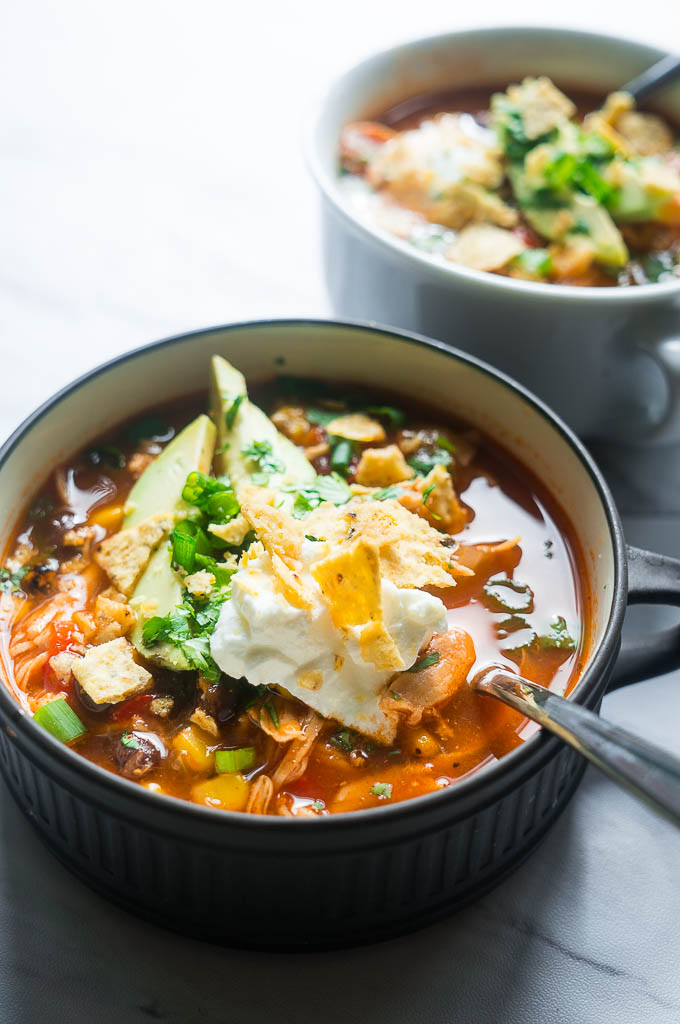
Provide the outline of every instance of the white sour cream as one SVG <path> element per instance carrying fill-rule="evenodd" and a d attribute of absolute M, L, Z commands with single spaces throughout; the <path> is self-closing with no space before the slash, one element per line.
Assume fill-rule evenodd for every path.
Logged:
<path fill-rule="evenodd" d="M 396 718 L 380 710 L 379 699 L 393 672 L 379 671 L 362 657 L 359 641 L 361 626 L 342 630 L 335 627 L 318 585 L 308 571 L 310 564 L 326 554 L 326 543 L 304 542 L 305 580 L 313 597 L 312 610 L 294 608 L 275 587 L 269 556 L 265 553 L 252 560 L 231 578 L 232 597 L 223 606 L 211 640 L 212 655 L 221 669 L 232 677 L 245 677 L 252 685 L 277 683 L 320 714 L 387 743 L 394 738 Z M 445 605 L 438 598 L 413 588 L 398 588 L 389 581 L 382 580 L 382 598 L 385 624 L 401 655 L 405 669 L 413 665 L 421 648 L 435 632 L 444 632 L 447 626 Z"/>

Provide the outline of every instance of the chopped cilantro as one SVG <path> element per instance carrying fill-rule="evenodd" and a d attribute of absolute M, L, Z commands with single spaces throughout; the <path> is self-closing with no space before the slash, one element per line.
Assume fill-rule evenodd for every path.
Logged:
<path fill-rule="evenodd" d="M 233 427 L 240 407 L 246 395 L 241 394 L 235 397 L 225 415 L 225 423 L 227 430 L 231 431 Z"/>
<path fill-rule="evenodd" d="M 348 729 L 344 729 L 334 734 L 330 739 L 330 743 L 337 748 L 345 752 L 351 752 L 356 747 L 356 740 L 352 731 Z"/>
<path fill-rule="evenodd" d="M 450 465 L 452 461 L 452 454 L 441 445 L 441 439 L 439 439 L 436 446 L 432 449 L 425 447 L 420 448 L 409 461 L 409 465 L 420 475 L 427 476 L 435 466 L 440 465 L 446 467 Z"/>
<path fill-rule="evenodd" d="M 89 449 L 86 455 L 89 462 L 93 465 L 116 469 L 123 469 L 126 465 L 126 458 L 123 452 L 117 447 L 113 445 L 105 445 Z"/>
<path fill-rule="evenodd" d="M 514 260 L 514 265 L 526 273 L 538 277 L 545 277 L 549 275 L 553 268 L 551 257 L 547 249 L 541 248 L 528 248 L 517 255 Z"/>
<path fill-rule="evenodd" d="M 373 493 L 372 498 L 375 500 L 382 501 L 397 498 L 402 493 L 402 489 L 396 485 L 392 485 L 381 489 Z"/>
<path fill-rule="evenodd" d="M 271 719 L 274 725 L 277 730 L 280 726 L 280 722 L 278 714 L 272 700 L 271 699 L 266 702 L 264 706 L 268 712 Z"/>
<path fill-rule="evenodd" d="M 392 783 L 383 783 L 379 782 L 374 784 L 370 789 L 370 793 L 380 799 L 391 799 L 392 795 Z"/>
<path fill-rule="evenodd" d="M 407 671 L 411 673 L 415 673 L 430 667 L 438 663 L 440 659 L 439 651 L 433 651 L 431 653 L 416 661 Z"/>
<path fill-rule="evenodd" d="M 326 539 L 325 538 L 321 538 L 314 536 L 310 534 L 305 534 L 305 539 L 306 539 L 312 542 L 322 542 Z"/>
<path fill-rule="evenodd" d="M 45 495 L 40 495 L 34 502 L 30 508 L 28 513 L 30 517 L 35 520 L 44 518 L 52 513 L 54 509 L 54 506 L 51 500 Z"/>
<path fill-rule="evenodd" d="M 0 593 L 15 593 L 21 591 L 21 582 L 29 571 L 30 566 L 23 566 L 12 573 L 5 568 L 0 568 Z"/>
<path fill-rule="evenodd" d="M 134 734 L 129 732 L 125 732 L 121 737 L 121 742 L 123 746 L 129 749 L 139 749 L 139 740 Z"/>
<path fill-rule="evenodd" d="M 311 805 L 312 809 L 317 812 L 322 812 L 325 808 L 325 804 L 323 800 L 318 799 L 313 801 Z"/>
<path fill-rule="evenodd" d="M 255 441 L 241 449 L 242 454 L 256 465 L 262 476 L 257 480 L 258 485 L 267 485 L 269 474 L 285 472 L 285 466 L 281 460 L 274 456 L 271 442 L 266 441 Z M 253 481 L 256 482 L 255 477 L 259 475 L 253 472 Z"/>
<path fill-rule="evenodd" d="M 329 423 L 339 415 L 338 411 L 334 411 L 310 407 L 305 410 L 305 416 L 308 421 L 314 424 L 325 428 Z"/>
<path fill-rule="evenodd" d="M 400 700 L 402 699 L 401 695 L 397 692 L 393 690 L 390 690 L 390 696 L 395 700 Z"/>
<path fill-rule="evenodd" d="M 568 630 L 566 620 L 561 616 L 557 616 L 550 624 L 547 634 L 537 636 L 538 645 L 542 649 L 551 649 L 574 650 L 576 646 L 575 642 Z"/>
<path fill-rule="evenodd" d="M 427 508 L 431 516 L 436 520 L 440 520 L 442 517 L 427 506 L 427 500 L 435 488 L 437 484 L 432 483 L 424 490 L 422 498 L 422 504 Z"/>
<path fill-rule="evenodd" d="M 126 435 L 129 441 L 133 444 L 138 444 L 140 441 L 148 439 L 159 440 L 166 440 L 171 436 L 173 432 L 166 422 L 156 415 L 152 414 L 138 419 L 127 428 Z"/>
<path fill-rule="evenodd" d="M 365 412 L 371 415 L 383 418 L 389 421 L 389 425 L 393 428 L 396 429 L 404 423 L 406 417 L 402 411 L 394 407 L 381 405 L 383 406 L 367 406 Z"/>
<path fill-rule="evenodd" d="M 492 611 L 502 611 L 511 613 L 524 612 L 532 612 L 534 605 L 534 593 L 527 584 L 505 577 L 493 577 L 484 584 L 485 603 Z"/>

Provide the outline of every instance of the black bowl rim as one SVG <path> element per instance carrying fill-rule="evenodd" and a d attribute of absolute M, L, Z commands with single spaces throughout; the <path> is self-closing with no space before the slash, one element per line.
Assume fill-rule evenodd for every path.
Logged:
<path fill-rule="evenodd" d="M 302 330 L 332 328 L 368 331 L 437 352 L 467 364 L 503 385 L 538 412 L 573 450 L 589 476 L 604 509 L 614 552 L 614 583 L 612 604 L 607 625 L 597 650 L 588 659 L 587 666 L 570 695 L 580 703 L 596 688 L 616 653 L 626 608 L 627 590 L 627 559 L 623 530 L 612 495 L 597 465 L 576 435 L 545 403 L 512 378 L 472 355 L 425 336 L 369 321 L 315 317 L 274 317 L 207 327 L 174 335 L 131 349 L 98 365 L 57 391 L 20 423 L 0 447 L 0 467 L 42 418 L 69 396 L 115 367 L 149 353 L 209 334 L 296 327 Z M 542 730 L 492 764 L 443 789 L 391 805 L 300 819 L 283 816 L 254 815 L 231 811 L 219 811 L 173 796 L 152 792 L 97 765 L 59 741 L 37 725 L 21 707 L 3 679 L 0 683 L 0 705 L 31 745 L 42 748 L 62 766 L 93 782 L 150 809 L 161 807 L 175 815 L 178 823 L 182 815 L 208 826 L 222 825 L 250 833 L 261 829 L 298 830 L 305 822 L 322 831 L 343 831 L 365 821 L 366 825 L 412 817 L 449 803 L 453 806 L 479 789 L 480 807 L 484 804 L 484 789 L 525 765 L 542 750 L 544 757 L 552 756 L 562 741 Z"/>

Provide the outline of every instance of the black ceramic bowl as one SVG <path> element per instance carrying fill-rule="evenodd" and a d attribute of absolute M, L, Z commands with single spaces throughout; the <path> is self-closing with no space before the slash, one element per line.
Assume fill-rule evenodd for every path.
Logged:
<path fill-rule="evenodd" d="M 0 766 L 14 798 L 55 855 L 89 885 L 126 908 L 160 924 L 226 944 L 286 950 L 314 949 L 383 939 L 438 919 L 491 889 L 532 851 L 563 809 L 578 785 L 585 763 L 553 736 L 538 734 L 497 763 L 447 789 L 392 806 L 312 820 L 249 816 L 213 810 L 149 792 L 84 760 L 33 723 L 5 687 L 0 687 Z M 451 412 L 487 431 L 543 480 L 573 522 L 583 550 L 595 599 L 592 652 L 572 698 L 595 710 L 615 671 L 626 600 L 680 600 L 680 586 L 672 582 L 673 564 L 658 557 L 636 552 L 634 586 L 627 588 L 627 557 L 618 516 L 601 476 L 582 446 L 551 412 L 513 382 L 471 358 L 422 338 L 367 326 L 313 321 L 275 321 L 228 326 L 172 338 L 133 352 L 91 372 L 51 399 L 19 428 L 0 451 L 0 541 L 6 542 L 22 505 L 57 462 L 117 421 L 139 413 L 150 405 L 205 388 L 210 354 L 221 352 L 253 380 L 273 375 L 284 356 L 286 372 L 339 380 L 377 382 L 392 391 L 427 399 L 434 409 Z M 619 666 L 619 679 L 629 680 L 671 665 L 680 655 L 676 638 L 657 638 L 649 649 L 642 642 Z M 650 585 L 642 577 L 656 558 Z M 4 673 L 12 671 L 3 651 Z"/>

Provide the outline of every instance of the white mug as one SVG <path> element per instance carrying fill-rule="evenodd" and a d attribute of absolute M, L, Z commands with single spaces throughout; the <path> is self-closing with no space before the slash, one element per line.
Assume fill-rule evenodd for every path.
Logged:
<path fill-rule="evenodd" d="M 498 87 L 530 75 L 547 74 L 568 92 L 571 88 L 603 95 L 620 86 L 664 55 L 661 50 L 608 36 L 556 29 L 505 28 L 457 32 L 401 45 L 367 59 L 336 81 L 317 110 L 308 135 L 308 159 L 322 195 L 325 272 L 332 305 L 338 315 L 416 330 L 473 353 L 521 381 L 549 402 L 580 435 L 629 442 L 680 440 L 680 280 L 628 287 L 590 288 L 516 280 L 442 262 L 380 228 L 353 209 L 338 185 L 338 144 L 342 125 L 357 118 L 374 117 L 396 102 L 419 95 L 472 86 Z M 654 107 L 673 120 L 680 121 L 680 83 L 660 90 Z"/>

